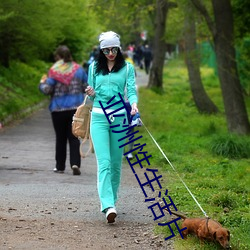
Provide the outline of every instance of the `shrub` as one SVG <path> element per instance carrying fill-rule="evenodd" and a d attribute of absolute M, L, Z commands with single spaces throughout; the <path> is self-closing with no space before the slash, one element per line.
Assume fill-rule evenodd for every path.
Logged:
<path fill-rule="evenodd" d="M 232 209 L 236 207 L 237 205 L 235 199 L 231 193 L 225 192 L 220 192 L 222 193 L 215 194 L 212 198 L 210 202 L 213 205 L 223 208 L 227 208 Z"/>
<path fill-rule="evenodd" d="M 238 136 L 234 135 L 229 135 L 223 136 L 223 135 L 213 139 L 211 143 L 211 150 L 213 154 L 221 156 L 235 159 L 244 158 L 249 158 L 250 154 L 250 150 L 249 141 L 247 143 L 248 138 L 242 138 Z"/>

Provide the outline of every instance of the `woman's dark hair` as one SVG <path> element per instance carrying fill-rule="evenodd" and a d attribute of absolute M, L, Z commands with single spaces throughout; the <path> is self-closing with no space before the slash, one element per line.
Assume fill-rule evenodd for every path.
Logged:
<path fill-rule="evenodd" d="M 54 55 L 55 59 L 59 57 L 59 58 L 64 60 L 64 62 L 69 62 L 73 61 L 73 59 L 71 55 L 71 53 L 68 47 L 64 45 L 62 45 L 58 47 L 54 53 Z"/>
<path fill-rule="evenodd" d="M 101 49 L 98 57 L 96 65 L 96 72 L 104 75 L 109 74 L 109 71 L 107 63 L 107 59 L 105 55 L 103 53 Z M 118 72 L 121 68 L 125 66 L 125 60 L 119 48 L 117 54 L 117 55 L 115 59 L 115 64 L 112 70 L 114 72 Z"/>

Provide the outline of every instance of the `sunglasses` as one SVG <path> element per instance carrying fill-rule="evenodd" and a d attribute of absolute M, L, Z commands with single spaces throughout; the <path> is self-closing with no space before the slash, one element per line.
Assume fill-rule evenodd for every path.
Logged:
<path fill-rule="evenodd" d="M 111 50 L 112 54 L 117 54 L 118 50 L 118 47 L 114 47 L 110 49 L 106 48 L 102 49 L 104 55 L 109 55 L 109 54 Z"/>

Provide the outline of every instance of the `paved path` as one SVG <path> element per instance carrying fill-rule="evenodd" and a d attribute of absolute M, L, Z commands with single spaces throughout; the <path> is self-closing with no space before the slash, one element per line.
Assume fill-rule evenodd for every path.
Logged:
<path fill-rule="evenodd" d="M 147 86 L 148 82 L 148 77 L 149 79 L 148 75 L 145 74 L 144 71 L 137 68 L 136 71 L 136 82 L 138 86 L 139 87 L 143 87 Z"/>
<path fill-rule="evenodd" d="M 116 249 L 139 249 L 166 249 L 166 244 L 163 237 L 157 241 L 152 234 L 154 224 L 152 214 L 144 200 L 144 196 L 129 166 L 124 163 L 122 184 L 120 191 L 120 198 L 117 205 L 118 213 L 116 227 L 112 228 L 108 227 L 105 221 L 104 215 L 100 213 L 99 202 L 96 185 L 96 162 L 94 153 L 82 160 L 82 176 L 73 176 L 68 162 L 65 174 L 57 174 L 52 171 L 55 165 L 54 156 L 54 133 L 49 112 L 46 106 L 31 116 L 10 127 L 0 130 L 0 231 L 5 232 L 0 234 L 0 249 L 80 249 L 102 249 Z M 82 230 L 78 231 L 82 236 L 72 235 L 66 231 L 62 232 L 61 243 L 55 244 L 56 240 L 53 236 L 52 225 L 60 225 L 60 223 L 66 227 L 72 226 L 72 222 L 82 226 Z M 138 85 L 143 86 L 147 80 L 147 76 L 141 72 L 137 72 Z M 114 234 L 111 240 L 106 240 L 110 233 Z M 28 222 L 25 228 L 18 224 Z M 27 233 L 28 228 L 31 232 L 34 227 L 33 232 Z M 50 224 L 44 225 L 47 220 Z M 43 237 L 37 235 L 38 231 Z M 170 242 L 166 243 L 170 247 Z"/>

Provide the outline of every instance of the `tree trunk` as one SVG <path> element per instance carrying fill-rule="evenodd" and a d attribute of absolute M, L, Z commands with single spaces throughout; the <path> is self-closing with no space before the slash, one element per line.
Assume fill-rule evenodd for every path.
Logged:
<path fill-rule="evenodd" d="M 243 91 L 240 84 L 237 68 L 234 44 L 233 19 L 232 8 L 229 0 L 212 0 L 215 24 L 213 21 L 203 3 L 199 0 L 191 0 L 194 5 L 204 17 L 211 32 L 212 33 L 218 68 L 218 73 L 221 87 L 227 122 L 228 130 L 231 132 L 239 134 L 250 134 L 250 125 L 244 99 Z"/>
<path fill-rule="evenodd" d="M 200 113 L 206 113 L 210 114 L 219 112 L 216 106 L 211 100 L 207 94 L 202 83 L 200 72 L 200 58 L 196 46 L 196 35 L 195 18 L 189 14 L 193 11 L 192 6 L 187 6 L 188 11 L 186 12 L 185 25 L 185 49 L 186 61 L 188 72 L 190 85 L 193 98 L 197 108 Z"/>
<path fill-rule="evenodd" d="M 155 27 L 155 35 L 153 45 L 153 59 L 152 66 L 150 71 L 148 87 L 150 88 L 152 87 L 156 87 L 162 89 L 163 87 L 163 79 L 162 81 L 163 73 L 163 69 L 165 57 L 166 49 L 166 44 L 164 40 L 165 29 L 166 25 L 166 21 L 168 9 L 168 1 L 166 0 L 157 0 L 156 6 Z"/>
<path fill-rule="evenodd" d="M 250 126 L 249 122 L 242 89 L 239 79 L 237 68 L 235 50 L 234 46 L 233 27 L 233 20 L 232 9 L 230 4 L 230 0 L 212 0 L 213 8 L 215 19 L 215 26 L 216 32 L 213 38 L 214 40 L 215 49 L 218 67 L 218 73 L 221 85 L 222 92 L 226 116 L 227 120 L 228 128 L 230 132 L 234 132 L 238 134 L 246 134 L 250 133 Z"/>

